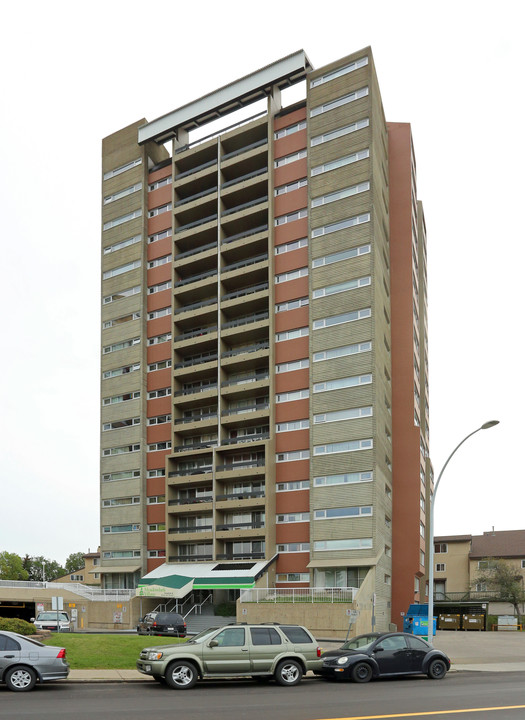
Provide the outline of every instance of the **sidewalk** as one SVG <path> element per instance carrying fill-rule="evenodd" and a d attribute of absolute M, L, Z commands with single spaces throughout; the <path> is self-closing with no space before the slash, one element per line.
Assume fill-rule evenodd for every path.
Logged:
<path fill-rule="evenodd" d="M 468 632 L 438 631 L 433 645 L 447 654 L 452 661 L 451 672 L 458 671 L 511 672 L 525 671 L 525 632 L 500 633 L 494 632 Z M 135 670 L 101 670 L 71 670 L 68 682 L 155 682 L 152 678 Z M 344 640 L 327 640 L 319 639 L 318 641 L 324 651 L 339 647 Z M 314 678 L 313 673 L 308 673 L 306 678 Z"/>

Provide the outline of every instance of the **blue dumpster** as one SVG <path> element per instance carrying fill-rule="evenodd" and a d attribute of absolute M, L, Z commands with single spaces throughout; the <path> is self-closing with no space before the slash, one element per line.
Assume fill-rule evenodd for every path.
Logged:
<path fill-rule="evenodd" d="M 412 634 L 422 636 L 428 636 L 428 604 L 414 604 L 409 606 L 409 608 L 404 618 L 403 625 L 403 631 Z M 436 616 L 433 619 L 433 636 L 436 632 Z"/>

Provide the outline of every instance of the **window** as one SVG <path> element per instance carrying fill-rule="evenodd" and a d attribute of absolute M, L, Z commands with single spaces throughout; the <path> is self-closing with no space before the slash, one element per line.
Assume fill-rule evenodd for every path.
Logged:
<path fill-rule="evenodd" d="M 148 346 L 150 346 L 163 343 L 168 341 L 172 339 L 172 334 L 173 333 L 169 332 L 168 333 L 164 333 L 157 336 L 152 337 L 148 338 Z"/>
<path fill-rule="evenodd" d="M 313 329 L 315 330 L 355 321 L 366 318 L 371 317 L 371 308 L 362 308 L 364 309 L 345 313 L 313 321 Z"/>
<path fill-rule="evenodd" d="M 421 521 L 420 523 L 420 536 L 424 538 L 425 538 L 425 526 Z"/>
<path fill-rule="evenodd" d="M 103 533 L 113 533 L 136 532 L 140 531 L 140 524 L 121 524 L 123 525 L 118 525 L 102 526 Z"/>
<path fill-rule="evenodd" d="M 219 647 L 241 647 L 245 645 L 245 629 L 236 627 L 237 628 L 228 628 L 223 630 L 213 638 L 217 643 Z"/>
<path fill-rule="evenodd" d="M 308 327 L 302 327 L 277 333 L 275 337 L 275 342 L 278 342 L 295 339 L 309 335 L 309 331 Z"/>
<path fill-rule="evenodd" d="M 302 178 L 302 179 L 294 181 L 290 183 L 276 187 L 274 191 L 274 195 L 277 196 L 291 192 L 307 185 L 307 178 Z"/>
<path fill-rule="evenodd" d="M 130 470 L 110 473 L 102 475 L 102 480 L 105 482 L 134 479 L 136 478 L 140 478 L 140 470 Z"/>
<path fill-rule="evenodd" d="M 275 255 L 277 255 L 293 251 L 308 246 L 308 238 L 302 238 L 297 240 L 292 241 L 279 245 L 275 246 Z"/>
<path fill-rule="evenodd" d="M 131 339 L 125 340 L 118 343 L 115 343 L 111 345 L 103 347 L 103 353 L 107 354 L 121 350 L 132 346 L 140 343 L 140 337 L 136 337 Z"/>
<path fill-rule="evenodd" d="M 275 309 L 276 313 L 295 309 L 309 305 L 309 297 L 304 297 L 302 298 L 296 299 L 276 304 Z"/>
<path fill-rule="evenodd" d="M 314 117 L 359 99 L 368 95 L 368 87 L 365 86 L 353 92 L 330 101 L 314 108 L 310 112 L 310 117 Z"/>
<path fill-rule="evenodd" d="M 276 462 L 286 462 L 302 460 L 309 459 L 310 455 L 309 450 L 300 450 L 296 451 L 292 451 L 280 453 L 276 453 Z"/>
<path fill-rule="evenodd" d="M 314 520 L 335 519 L 364 516 L 371 516 L 373 513 L 371 506 L 356 506 L 354 507 L 332 508 L 317 510 L 314 511 Z"/>
<path fill-rule="evenodd" d="M 172 208 L 172 203 L 170 202 L 157 207 L 152 209 L 148 211 L 148 218 L 152 218 L 158 215 L 162 214 L 171 210 Z"/>
<path fill-rule="evenodd" d="M 165 469 L 163 468 L 158 468 L 156 469 L 151 469 L 147 471 L 147 476 L 148 478 L 159 477 L 165 477 Z"/>
<path fill-rule="evenodd" d="M 140 363 L 134 363 L 136 364 L 124 366 L 104 371 L 103 375 L 103 379 L 107 379 L 115 377 L 118 377 L 122 375 L 131 373 L 140 370 Z M 103 404 L 111 404 L 105 402 Z"/>
<path fill-rule="evenodd" d="M 290 402 L 302 399 L 305 399 L 309 397 L 309 389 L 302 389 L 300 390 L 292 391 L 276 394 L 276 403 L 286 402 Z"/>
<path fill-rule="evenodd" d="M 114 169 L 107 172 L 103 175 L 104 180 L 106 180 L 116 176 L 141 164 L 143 159 L 138 158 Z"/>
<path fill-rule="evenodd" d="M 324 392 L 352 387 L 360 385 L 372 383 L 372 374 L 365 374 L 363 375 L 354 376 L 316 383 L 314 384 L 313 389 L 314 393 L 320 392 Z"/>
<path fill-rule="evenodd" d="M 434 546 L 434 551 L 436 554 L 443 553 L 447 553 L 448 551 L 448 544 L 446 543 L 435 543 Z"/>
<path fill-rule="evenodd" d="M 286 156 L 281 157 L 274 160 L 274 168 L 282 167 L 283 166 L 294 162 L 307 156 L 307 152 L 305 148 L 301 150 L 293 153 Z"/>
<path fill-rule="evenodd" d="M 157 558 L 166 557 L 166 551 L 164 550 L 148 550 L 147 554 L 148 558 Z"/>
<path fill-rule="evenodd" d="M 442 572 L 446 571 L 446 564 L 444 563 L 437 563 L 436 566 L 436 571 L 438 572 Z"/>
<path fill-rule="evenodd" d="M 107 296 L 103 298 L 103 304 L 108 304 L 115 301 L 137 294 L 141 292 L 141 285 L 123 290 L 117 292 L 112 295 Z"/>
<path fill-rule="evenodd" d="M 165 495 L 159 495 L 157 496 L 151 496 L 147 498 L 147 504 L 164 504 L 165 502 Z"/>
<path fill-rule="evenodd" d="M 305 369 L 309 367 L 309 358 L 291 361 L 279 364 L 275 366 L 276 373 L 280 373 L 289 372 L 301 369 Z"/>
<path fill-rule="evenodd" d="M 118 403 L 122 402 L 126 402 L 131 400 L 140 398 L 140 391 L 136 391 L 134 392 L 130 392 L 119 395 L 112 396 L 103 398 L 103 405 L 109 405 Z"/>
<path fill-rule="evenodd" d="M 336 422 L 344 420 L 355 419 L 363 417 L 369 417 L 373 415 L 373 408 L 369 405 L 368 407 L 354 408 L 330 412 L 314 415 L 314 424 Z"/>
<path fill-rule="evenodd" d="M 294 513 L 290 513 L 277 515 L 276 522 L 280 524 L 289 523 L 305 522 L 309 522 L 310 518 L 309 512 L 298 512 Z"/>
<path fill-rule="evenodd" d="M 172 366 L 172 362 L 170 358 L 167 360 L 161 361 L 149 364 L 148 367 L 148 372 L 151 372 L 159 370 L 164 369 L 170 368 Z"/>
<path fill-rule="evenodd" d="M 311 234 L 313 238 L 333 233 L 342 229 L 346 229 L 357 225 L 365 223 L 370 221 L 370 213 L 366 213 L 348 218 L 313 229 Z"/>
<path fill-rule="evenodd" d="M 521 561 L 521 568 L 524 569 L 525 569 L 525 561 L 523 558 Z"/>
<path fill-rule="evenodd" d="M 166 525 L 163 523 L 157 523 L 153 524 L 149 524 L 147 527 L 148 532 L 164 532 L 166 529 Z"/>
<path fill-rule="evenodd" d="M 136 192 L 142 189 L 142 181 L 133 185 L 118 191 L 110 195 L 104 197 L 103 204 L 105 205 L 127 196 Z"/>
<path fill-rule="evenodd" d="M 104 231 L 120 225 L 132 220 L 138 218 L 142 216 L 142 209 L 138 209 L 119 217 L 115 218 L 104 223 L 103 228 Z"/>
<path fill-rule="evenodd" d="M 112 278 L 130 271 L 140 267 L 141 265 L 141 260 L 139 259 L 115 268 L 108 270 L 103 273 L 103 278 L 104 280 Z M 120 299 L 119 297 L 109 296 L 115 299 Z M 120 294 L 121 298 L 124 295 Z M 106 299 L 103 300 L 106 302 Z"/>
<path fill-rule="evenodd" d="M 314 542 L 314 550 L 319 551 L 344 550 L 351 550 L 370 549 L 373 547 L 372 542 L 372 538 L 356 538 L 354 539 L 325 540 Z"/>
<path fill-rule="evenodd" d="M 420 565 L 425 566 L 425 552 L 421 550 L 420 551 Z"/>
<path fill-rule="evenodd" d="M 140 496 L 129 496 L 126 497 L 106 499 L 102 501 L 102 507 L 105 508 L 116 507 L 128 505 L 139 504 L 140 502 Z"/>
<path fill-rule="evenodd" d="M 282 483 L 278 483 L 276 488 L 278 492 L 287 492 L 301 490 L 308 490 L 310 486 L 309 480 L 302 480 L 300 481 L 291 481 Z"/>
<path fill-rule="evenodd" d="M 341 200 L 352 195 L 356 195 L 370 189 L 370 183 L 368 181 L 360 183 L 357 185 L 353 185 L 342 190 L 337 190 L 334 192 L 323 195 L 312 199 L 312 207 L 318 207 L 321 205 L 327 205 L 337 200 Z"/>
<path fill-rule="evenodd" d="M 491 569 L 495 566 L 493 562 L 489 560 L 480 560 L 482 561 L 478 561 L 478 569 L 483 570 Z"/>
<path fill-rule="evenodd" d="M 300 219 L 307 217 L 307 210 L 308 209 L 305 208 L 274 218 L 274 225 L 279 226 Z"/>
<path fill-rule="evenodd" d="M 114 421 L 109 423 L 104 423 L 102 427 L 103 427 L 103 431 L 118 429 L 129 427 L 140 424 L 140 417 L 132 418 Z"/>
<path fill-rule="evenodd" d="M 152 320 L 167 316 L 172 314 L 172 310 L 171 306 L 168 306 L 148 313 L 148 320 Z"/>
<path fill-rule="evenodd" d="M 274 135 L 274 139 L 276 140 L 298 132 L 300 130 L 305 129 L 307 125 L 306 120 L 304 120 L 279 130 L 275 131 Z"/>
<path fill-rule="evenodd" d="M 369 286 L 371 283 L 371 276 L 367 276 L 355 279 L 317 289 L 313 291 L 312 296 L 314 299 L 344 292 L 362 287 Z"/>
<path fill-rule="evenodd" d="M 276 581 L 280 583 L 293 582 L 309 582 L 310 578 L 309 573 L 286 573 L 282 574 L 277 574 Z M 311 642 L 310 637 L 307 642 Z"/>
<path fill-rule="evenodd" d="M 336 454 L 340 453 L 353 452 L 373 448 L 373 439 L 363 439 L 361 440 L 348 441 L 314 446 L 314 455 Z"/>
<path fill-rule="evenodd" d="M 354 132 L 365 127 L 369 126 L 369 118 L 365 118 L 346 126 L 315 136 L 311 138 L 311 146 L 318 145 Z"/>
<path fill-rule="evenodd" d="M 172 256 L 173 255 L 169 254 L 155 259 L 148 262 L 148 266 L 147 264 L 148 269 L 152 269 L 163 265 L 171 262 L 172 260 Z"/>
<path fill-rule="evenodd" d="M 171 422 L 171 414 L 165 414 L 167 415 L 162 415 L 154 417 L 148 418 L 147 424 L 150 425 L 156 425 L 163 424 Z"/>
<path fill-rule="evenodd" d="M 156 443 L 148 444 L 147 448 L 148 452 L 167 450 L 171 449 L 171 441 L 162 441 Z"/>
<path fill-rule="evenodd" d="M 307 266 L 302 268 L 293 270 L 275 276 L 275 283 L 280 283 L 285 282 L 296 279 L 300 277 L 308 276 L 308 270 Z"/>
<path fill-rule="evenodd" d="M 148 392 L 147 398 L 150 399 L 154 399 L 162 397 L 170 396 L 171 394 L 171 387 L 166 387 L 168 388 L 163 388 L 156 390 Z"/>
<path fill-rule="evenodd" d="M 370 351 L 372 346 L 372 342 L 366 342 L 343 346 L 315 353 L 313 356 L 313 361 L 316 362 L 323 361 L 340 357 L 344 357 L 350 355 Z"/>
<path fill-rule="evenodd" d="M 276 427 L 276 433 L 285 432 L 300 430 L 309 428 L 309 419 L 304 419 L 302 420 L 290 421 L 282 423 L 278 423 Z"/>
<path fill-rule="evenodd" d="M 140 310 L 129 314 L 108 320 L 103 322 L 103 329 L 106 329 L 117 326 L 136 319 L 140 319 Z"/>
<path fill-rule="evenodd" d="M 172 177 L 173 176 L 169 175 L 150 184 L 149 185 L 148 189 L 150 192 L 167 185 L 172 183 Z"/>
<path fill-rule="evenodd" d="M 108 551 L 103 553 L 104 559 L 120 559 L 140 557 L 141 555 L 140 550 L 117 550 L 113 551 Z"/>
<path fill-rule="evenodd" d="M 172 283 L 170 279 L 169 281 L 163 282 L 156 285 L 150 286 L 148 289 L 148 294 L 152 294 L 163 291 L 164 290 L 171 289 L 172 285 Z"/>
<path fill-rule="evenodd" d="M 280 636 L 276 629 L 272 628 L 251 628 L 250 630 L 252 642 L 253 645 L 280 645 L 282 641 Z"/>
<path fill-rule="evenodd" d="M 137 235 L 122 241 L 118 242 L 103 249 L 103 254 L 106 255 L 142 241 L 142 235 Z"/>
<path fill-rule="evenodd" d="M 368 56 L 360 58 L 345 66 L 332 71 L 310 81 L 310 87 L 312 88 L 330 81 L 338 77 L 342 76 L 368 64 Z"/>
<path fill-rule="evenodd" d="M 361 255 L 371 253 L 371 245 L 369 244 L 358 247 L 324 256 L 317 258 L 312 261 L 312 268 L 320 267 L 326 265 L 360 256 Z"/>
<path fill-rule="evenodd" d="M 73 574 L 71 575 L 70 576 L 70 580 L 74 582 L 76 581 L 79 582 L 83 582 L 85 576 L 77 574 Z"/>
<path fill-rule="evenodd" d="M 351 154 L 311 168 L 311 175 L 313 176 L 327 172 L 356 162 L 369 157 L 369 147 Z"/>
<path fill-rule="evenodd" d="M 311 545 L 307 542 L 303 543 L 287 543 L 278 545 L 277 548 L 278 552 L 286 553 L 303 552 L 309 552 L 310 546 Z"/>
<path fill-rule="evenodd" d="M 314 486 L 318 487 L 321 486 L 328 486 L 346 484 L 350 484 L 366 482 L 372 482 L 373 478 L 373 471 L 362 471 L 364 472 L 359 472 L 322 476 L 314 477 L 313 482 Z"/>
<path fill-rule="evenodd" d="M 123 454 L 127 453 L 136 452 L 140 450 L 140 443 L 134 444 L 127 445 L 108 448 L 103 449 L 102 456 L 111 456 Z"/>

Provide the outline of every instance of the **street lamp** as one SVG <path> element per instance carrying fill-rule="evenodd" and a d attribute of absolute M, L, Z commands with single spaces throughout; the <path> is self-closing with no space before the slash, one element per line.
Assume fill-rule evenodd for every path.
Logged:
<path fill-rule="evenodd" d="M 428 609 L 428 642 L 432 645 L 433 631 L 434 572 L 434 506 L 435 498 L 440 481 L 446 467 L 453 456 L 461 446 L 464 443 L 473 435 L 482 430 L 491 428 L 500 423 L 498 420 L 492 420 L 485 423 L 480 427 L 466 436 L 455 448 L 447 459 L 440 472 L 430 499 L 430 513 L 429 536 L 429 570 L 428 581 L 429 587 L 428 592 L 429 596 Z"/>

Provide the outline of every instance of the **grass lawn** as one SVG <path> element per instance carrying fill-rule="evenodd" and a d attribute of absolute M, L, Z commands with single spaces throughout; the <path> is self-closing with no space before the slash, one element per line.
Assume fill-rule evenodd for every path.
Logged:
<path fill-rule="evenodd" d="M 50 638 L 44 641 L 45 645 L 64 647 L 66 651 L 66 657 L 72 669 L 134 669 L 141 650 L 145 647 L 173 644 L 184 641 L 177 638 L 106 634 L 102 635 L 77 633 L 62 633 L 58 636 L 55 632 Z"/>

